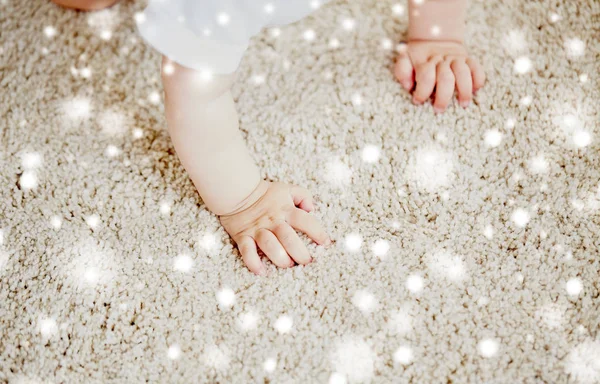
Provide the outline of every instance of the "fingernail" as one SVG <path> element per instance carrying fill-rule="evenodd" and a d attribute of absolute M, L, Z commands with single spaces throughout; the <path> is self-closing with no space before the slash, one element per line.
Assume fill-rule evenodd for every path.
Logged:
<path fill-rule="evenodd" d="M 263 264 L 259 270 L 259 275 L 262 276 L 266 276 L 267 272 L 266 268 Z"/>
<path fill-rule="evenodd" d="M 415 104 L 419 104 L 419 101 L 414 97 L 413 96 L 412 102 Z"/>
<path fill-rule="evenodd" d="M 332 243 L 331 239 L 328 238 L 323 244 L 323 245 L 328 246 L 332 244 Z"/>
<path fill-rule="evenodd" d="M 435 107 L 433 108 L 435 113 L 440 113 L 444 112 L 444 109 L 437 107 L 433 106 Z"/>
<path fill-rule="evenodd" d="M 461 107 L 465 108 L 469 106 L 470 102 L 468 101 L 460 101 L 459 103 Z"/>

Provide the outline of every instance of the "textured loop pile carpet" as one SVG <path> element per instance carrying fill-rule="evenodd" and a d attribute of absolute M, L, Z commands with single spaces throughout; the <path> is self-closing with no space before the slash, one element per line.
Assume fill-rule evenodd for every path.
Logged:
<path fill-rule="evenodd" d="M 407 29 L 406 4 L 377 0 L 333 1 L 300 22 L 256 35 L 242 63 L 234 92 L 246 141 L 266 178 L 305 185 L 316 196 L 317 213 L 336 243 L 325 250 L 310 244 L 315 263 L 280 271 L 268 262 L 270 276 L 261 279 L 248 272 L 226 233 L 202 203 L 175 154 L 165 128 L 159 69 L 160 57 L 137 37 L 134 18 L 146 5 L 141 1 L 125 1 L 106 11 L 87 14 L 61 9 L 46 1 L 0 0 L 0 382 L 21 383 L 188 383 L 203 382 L 236 383 L 598 383 L 600 379 L 600 120 L 599 116 L 600 4 L 595 1 L 472 1 L 468 12 L 467 45 L 487 70 L 488 81 L 467 110 L 453 104 L 445 114 L 435 115 L 430 104 L 415 107 L 391 74 L 397 45 Z"/>

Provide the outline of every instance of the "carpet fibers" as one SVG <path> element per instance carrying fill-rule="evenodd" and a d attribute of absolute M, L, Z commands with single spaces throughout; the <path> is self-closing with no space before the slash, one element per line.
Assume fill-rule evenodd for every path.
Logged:
<path fill-rule="evenodd" d="M 445 114 L 435 115 L 430 104 L 415 107 L 391 74 L 397 42 L 403 40 L 407 26 L 406 4 L 383 0 L 333 1 L 297 23 L 256 35 L 242 62 L 234 91 L 244 135 L 266 178 L 303 185 L 315 194 L 318 216 L 336 242 L 326 249 L 309 244 L 315 263 L 280 271 L 268 262 L 269 277 L 257 277 L 248 272 L 217 218 L 206 210 L 177 158 L 166 132 L 159 70 L 160 56 L 137 37 L 134 20 L 144 1 L 126 1 L 99 13 L 66 11 L 46 1 L 0 0 L 0 382 L 21 383 L 251 382 L 292 383 L 600 383 L 600 128 L 599 119 L 600 3 L 592 0 L 470 1 L 466 44 L 483 63 L 489 80 L 467 110 L 452 104 Z"/>

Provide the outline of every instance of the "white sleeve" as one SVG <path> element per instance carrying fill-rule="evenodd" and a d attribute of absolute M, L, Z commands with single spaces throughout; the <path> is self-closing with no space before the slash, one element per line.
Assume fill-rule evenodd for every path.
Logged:
<path fill-rule="evenodd" d="M 197 70 L 223 74 L 235 72 L 252 37 L 258 33 L 266 26 L 276 26 L 288 24 L 301 19 L 314 11 L 314 1 L 306 0 L 276 0 L 272 1 L 242 0 L 149 0 L 149 5 L 136 21 L 141 36 L 152 46 L 164 55 L 183 66 Z"/>

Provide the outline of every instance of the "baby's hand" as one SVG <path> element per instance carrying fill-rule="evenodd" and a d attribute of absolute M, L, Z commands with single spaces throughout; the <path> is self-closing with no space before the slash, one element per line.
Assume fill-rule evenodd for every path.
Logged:
<path fill-rule="evenodd" d="M 462 107 L 467 107 L 472 99 L 472 94 L 482 87 L 485 81 L 485 73 L 479 62 L 468 55 L 464 46 L 458 42 L 444 41 L 411 41 L 405 46 L 406 50 L 398 56 L 395 68 L 395 76 L 406 90 L 411 91 L 414 86 L 413 102 L 420 105 L 427 100 L 435 90 L 435 99 L 433 104 L 435 112 L 443 112 L 448 105 L 453 95 L 456 86 L 459 103 Z"/>
<path fill-rule="evenodd" d="M 314 209 L 312 198 L 308 191 L 300 187 L 283 183 L 263 181 L 266 192 L 255 202 L 233 214 L 220 216 L 220 222 L 236 243 L 246 266 L 253 272 L 260 275 L 266 274 L 266 268 L 258 254 L 257 247 L 277 266 L 284 268 L 294 266 L 294 261 L 300 264 L 309 264 L 312 260 L 307 249 L 294 229 L 304 232 L 319 245 L 327 245 L 330 241 L 329 237 L 316 218 L 308 213 Z"/>

